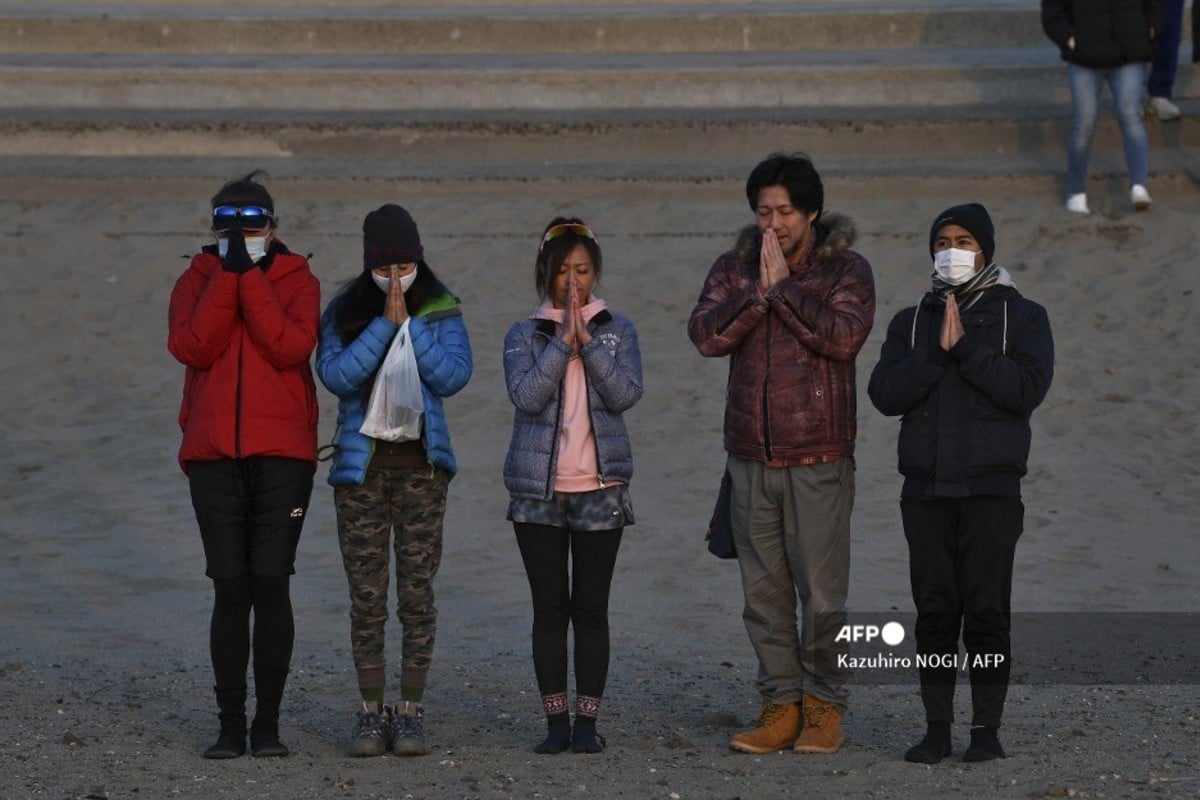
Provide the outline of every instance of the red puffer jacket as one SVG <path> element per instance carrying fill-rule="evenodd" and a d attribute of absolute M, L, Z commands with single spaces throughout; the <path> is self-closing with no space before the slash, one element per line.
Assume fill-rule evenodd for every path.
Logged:
<path fill-rule="evenodd" d="M 815 456 L 852 456 L 856 434 L 855 358 L 872 328 L 875 306 L 873 277 L 867 260 L 849 249 L 855 237 L 855 228 L 848 218 L 832 213 L 822 218 L 814 228 L 817 240 L 805 263 L 792 267 L 792 274 L 761 298 L 758 291 L 760 234 L 753 226 L 742 231 L 735 249 L 721 256 L 711 268 L 687 328 L 692 341 L 703 356 L 731 356 L 724 430 L 725 450 L 736 457 L 782 466 L 798 465 Z"/>
<path fill-rule="evenodd" d="M 320 287 L 305 258 L 291 253 L 276 240 L 266 258 L 271 259 L 268 269 L 254 268 L 239 276 L 224 270 L 214 247 L 198 253 L 176 283 L 170 299 L 168 350 L 187 367 L 179 421 L 184 436 L 178 459 L 185 472 L 190 461 L 265 455 L 316 461 L 318 407 L 309 360 L 317 341 L 320 307 Z"/>

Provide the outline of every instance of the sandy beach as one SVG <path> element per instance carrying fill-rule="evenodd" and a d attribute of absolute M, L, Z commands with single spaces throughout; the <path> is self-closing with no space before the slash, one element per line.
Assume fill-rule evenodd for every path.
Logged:
<path fill-rule="evenodd" d="M 836 756 L 749 756 L 728 751 L 728 736 L 756 716 L 755 662 L 741 622 L 741 591 L 736 566 L 708 555 L 702 539 L 722 465 L 721 428 L 726 362 L 700 358 L 686 337 L 686 321 L 708 268 L 750 218 L 740 180 L 717 180 L 271 180 L 283 241 L 311 258 L 326 300 L 360 268 L 361 218 L 385 201 L 404 204 L 419 223 L 429 262 L 462 299 L 477 364 L 472 382 L 446 405 L 461 472 L 451 485 L 443 565 L 436 587 L 441 617 L 425 712 L 430 756 L 349 760 L 340 753 L 358 701 L 349 648 L 346 587 L 336 542 L 331 490 L 321 466 L 292 584 L 298 637 L 281 727 L 291 758 L 207 763 L 199 755 L 217 731 L 206 636 L 212 596 L 184 477 L 175 462 L 183 369 L 165 349 L 167 299 L 187 257 L 207 241 L 207 199 L 231 173 L 210 180 L 0 180 L 3 245 L 0 310 L 0 798 L 658 798 L 1194 797 L 1200 794 L 1200 691 L 1194 683 L 1018 682 L 1011 689 L 1003 734 L 1008 760 L 964 766 L 970 695 L 960 685 L 954 757 L 932 768 L 904 763 L 901 755 L 924 731 L 916 683 L 859 682 L 852 692 L 845 747 Z M 1200 613 L 1200 469 L 1196 415 L 1200 386 L 1197 250 L 1200 186 L 1178 172 L 1153 182 L 1154 209 L 1135 215 L 1115 182 L 1096 185 L 1090 218 L 1065 213 L 1054 176 L 911 179 L 826 176 L 826 206 L 854 217 L 878 287 L 877 323 L 859 359 L 859 431 L 850 610 L 857 613 L 909 613 L 907 554 L 899 523 L 895 421 L 877 414 L 864 394 L 889 319 L 926 289 L 928 225 L 937 212 L 957 202 L 982 201 L 996 220 L 997 256 L 1024 293 L 1048 307 L 1056 341 L 1056 376 L 1047 401 L 1035 414 L 1025 533 L 1018 547 L 1013 602 L 1019 612 L 1147 612 L 1173 624 L 1180 612 Z M 612 598 L 613 660 L 600 725 L 610 745 L 602 756 L 534 756 L 542 720 L 529 651 L 530 601 L 506 507 L 500 470 L 512 423 L 499 360 L 504 330 L 534 306 L 533 269 L 537 233 L 558 212 L 576 212 L 596 229 L 606 258 L 599 293 L 639 327 L 646 375 L 645 398 L 628 414 L 637 468 L 632 491 L 638 522 L 623 539 Z M 1100 664 L 1140 659 L 1116 636 L 1095 641 L 1090 657 Z M 321 388 L 321 443 L 333 434 L 334 398 Z M 388 628 L 390 653 L 399 651 L 395 619 Z"/>

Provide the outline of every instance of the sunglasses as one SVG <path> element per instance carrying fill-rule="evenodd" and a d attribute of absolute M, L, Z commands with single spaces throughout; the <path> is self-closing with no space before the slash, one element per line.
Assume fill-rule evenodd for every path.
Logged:
<path fill-rule="evenodd" d="M 585 225 L 578 223 L 568 223 L 564 224 L 556 225 L 546 231 L 539 247 L 539 252 L 544 249 L 547 243 L 558 237 L 568 234 L 575 234 L 586 238 L 596 242 L 597 240 L 592 231 Z"/>
<path fill-rule="evenodd" d="M 240 206 L 228 205 L 222 205 L 214 208 L 212 213 L 214 230 L 224 230 L 229 228 L 239 219 L 244 229 L 260 229 L 268 227 L 274 222 L 275 218 L 271 210 L 261 206 L 253 205 Z"/>

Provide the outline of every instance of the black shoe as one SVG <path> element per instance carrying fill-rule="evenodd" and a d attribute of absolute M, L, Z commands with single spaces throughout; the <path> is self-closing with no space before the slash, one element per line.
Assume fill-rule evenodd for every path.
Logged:
<path fill-rule="evenodd" d="M 277 720 L 267 721 L 261 721 L 256 719 L 251 727 L 250 738 L 250 746 L 252 755 L 257 758 L 272 757 L 287 757 L 291 751 L 279 740 Z"/>
<path fill-rule="evenodd" d="M 347 750 L 347 755 L 354 757 L 370 757 L 383 755 L 389 751 L 391 743 L 388 720 L 380 712 L 368 711 L 365 702 L 362 711 L 358 712 L 355 724 Z"/>
<path fill-rule="evenodd" d="M 904 760 L 911 763 L 936 764 L 951 753 L 951 743 L 948 723 L 930 723 L 927 728 L 927 732 L 922 741 L 908 750 L 904 756 Z"/>
<path fill-rule="evenodd" d="M 556 754 L 564 752 L 571 747 L 572 737 L 569 713 L 561 713 L 547 719 L 547 737 L 534 748 L 534 752 L 540 754 Z"/>
<path fill-rule="evenodd" d="M 603 736 L 597 733 L 594 718 L 577 717 L 571 740 L 571 748 L 574 753 L 580 753 L 597 754 L 605 750 L 606 742 Z"/>
<path fill-rule="evenodd" d="M 401 756 L 414 756 L 427 754 L 428 750 L 423 731 L 423 707 L 414 703 L 403 703 L 392 707 L 390 725 L 391 753 Z"/>
<path fill-rule="evenodd" d="M 202 754 L 205 759 L 228 759 L 243 756 L 246 751 L 246 716 L 245 711 L 246 689 L 245 685 L 228 688 L 214 688 L 219 713 L 220 731 L 217 741 Z"/>
<path fill-rule="evenodd" d="M 246 735 L 244 722 L 240 729 L 227 729 L 223 727 L 216 742 L 204 751 L 203 757 L 207 759 L 227 759 L 239 757 L 246 753 Z"/>
<path fill-rule="evenodd" d="M 998 729 L 994 727 L 978 727 L 971 730 L 971 742 L 963 756 L 963 761 L 970 763 L 981 762 L 1006 758 L 1006 754 L 998 739 Z"/>

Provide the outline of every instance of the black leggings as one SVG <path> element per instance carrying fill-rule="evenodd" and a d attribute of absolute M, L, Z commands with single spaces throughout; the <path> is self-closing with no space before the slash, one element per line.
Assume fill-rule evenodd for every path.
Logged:
<path fill-rule="evenodd" d="M 206 573 L 214 581 L 214 603 L 210 628 L 210 647 L 217 692 L 244 690 L 252 645 L 258 717 L 277 717 L 293 649 L 294 625 L 289 590 L 295 555 L 312 488 L 313 468 L 310 462 L 276 457 L 254 457 L 189 463 L 188 468 L 189 485 L 206 555 Z M 254 616 L 253 637 L 250 631 L 251 609 Z"/>
<path fill-rule="evenodd" d="M 255 691 L 259 717 L 277 718 L 293 649 L 294 625 L 289 592 L 290 576 L 256 576 L 244 575 L 238 578 L 214 580 L 214 604 L 210 628 L 210 649 L 217 691 L 244 687 L 251 648 L 250 611 L 254 611 L 253 639 Z"/>
<path fill-rule="evenodd" d="M 581 532 L 550 526 L 525 523 L 513 523 L 531 590 L 534 613 L 532 636 L 533 657 L 539 690 L 543 696 L 566 692 L 568 676 L 567 633 L 569 624 L 574 627 L 574 660 L 577 694 L 599 699 L 603 694 L 607 677 L 609 658 L 608 600 L 622 529 Z M 568 574 L 568 553 L 571 557 L 571 570 Z"/>

